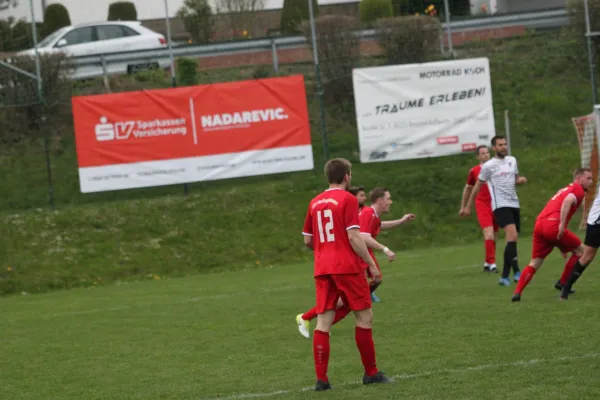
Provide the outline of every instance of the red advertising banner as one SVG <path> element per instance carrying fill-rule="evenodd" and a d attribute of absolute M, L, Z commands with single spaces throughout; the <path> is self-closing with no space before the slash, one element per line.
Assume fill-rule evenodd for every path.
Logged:
<path fill-rule="evenodd" d="M 303 75 L 168 89 L 74 97 L 72 101 L 81 191 L 91 192 L 163 185 L 314 169 L 305 89 Z"/>

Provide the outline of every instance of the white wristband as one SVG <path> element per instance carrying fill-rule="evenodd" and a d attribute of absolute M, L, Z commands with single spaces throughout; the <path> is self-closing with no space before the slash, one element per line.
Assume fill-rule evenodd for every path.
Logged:
<path fill-rule="evenodd" d="M 383 253 L 387 252 L 388 250 L 389 252 L 389 248 L 388 247 L 384 247 L 382 250 Z"/>

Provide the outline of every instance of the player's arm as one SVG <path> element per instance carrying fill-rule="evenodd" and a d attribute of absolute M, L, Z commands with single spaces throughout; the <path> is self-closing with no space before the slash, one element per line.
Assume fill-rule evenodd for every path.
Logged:
<path fill-rule="evenodd" d="M 473 188 L 464 209 L 464 215 L 470 215 L 473 203 L 482 186 L 485 183 L 480 179 L 478 179 Z"/>
<path fill-rule="evenodd" d="M 311 235 L 304 235 L 304 242 L 305 246 L 312 250 L 314 249 L 313 246 L 313 236 Z"/>
<path fill-rule="evenodd" d="M 382 244 L 375 239 L 368 233 L 361 232 L 361 236 L 362 236 L 368 248 L 381 251 L 388 257 L 389 262 L 395 261 L 395 253 L 386 246 Z"/>
<path fill-rule="evenodd" d="M 461 209 L 464 209 L 466 206 L 469 198 L 473 190 L 473 185 L 466 184 L 463 190 L 461 202 Z"/>
<path fill-rule="evenodd" d="M 576 204 L 577 200 L 576 196 L 571 192 L 563 201 L 560 212 L 560 220 L 559 227 L 558 240 L 563 235 L 566 228 L 566 222 L 569 211 L 572 206 Z"/>
<path fill-rule="evenodd" d="M 373 225 L 374 221 L 373 216 L 369 213 L 361 213 L 359 219 L 360 229 L 360 233 L 366 243 L 367 247 L 375 250 L 379 250 L 384 252 L 388 258 L 391 263 L 395 258 L 395 254 L 385 246 L 378 242 L 373 238 L 371 234 L 373 231 Z"/>
<path fill-rule="evenodd" d="M 304 238 L 304 242 L 305 246 L 312 250 L 314 250 L 313 243 L 312 220 L 312 216 L 309 209 L 305 218 L 304 226 L 302 232 Z"/>
<path fill-rule="evenodd" d="M 516 176 L 515 174 L 515 183 L 518 185 L 526 184 L 527 182 L 527 178 L 523 176 L 521 176 L 517 174 Z"/>
<path fill-rule="evenodd" d="M 415 219 L 415 215 L 413 214 L 406 214 L 400 219 L 388 221 L 382 221 L 381 224 L 381 229 L 384 230 L 391 229 L 398 226 L 403 224 L 411 220 Z"/>
<path fill-rule="evenodd" d="M 365 262 L 368 266 L 374 281 L 377 282 L 380 280 L 381 276 L 379 271 L 374 261 L 370 255 L 367 248 L 365 241 L 359 231 L 358 227 L 355 228 L 347 229 L 348 237 L 350 243 L 353 249 Z"/>
<path fill-rule="evenodd" d="M 381 274 L 375 262 L 370 255 L 366 244 L 360 232 L 362 216 L 362 213 L 360 220 L 358 215 L 358 202 L 356 197 L 352 196 L 346 205 L 344 212 L 344 217 L 348 238 L 352 248 L 368 266 L 370 272 L 374 282 L 379 282 L 381 279 Z"/>
<path fill-rule="evenodd" d="M 461 201 L 460 214 L 462 216 L 466 206 L 469 198 L 473 190 L 473 188 L 477 181 L 478 180 L 474 169 L 471 169 L 468 175 L 466 184 L 463 190 Z"/>
<path fill-rule="evenodd" d="M 518 185 L 526 184 L 527 182 L 527 178 L 519 175 L 518 167 L 518 163 L 516 159 L 514 159 L 515 165 L 515 183 Z"/>

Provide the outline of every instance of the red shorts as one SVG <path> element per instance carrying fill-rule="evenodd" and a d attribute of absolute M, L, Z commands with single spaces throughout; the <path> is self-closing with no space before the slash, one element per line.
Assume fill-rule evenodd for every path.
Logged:
<path fill-rule="evenodd" d="M 496 224 L 495 217 L 492 210 L 491 204 L 484 203 L 480 202 L 476 202 L 475 207 L 478 221 L 480 225 L 481 229 L 492 226 L 495 232 L 499 229 L 498 225 Z"/>
<path fill-rule="evenodd" d="M 353 311 L 358 311 L 371 308 L 371 298 L 368 280 L 364 273 L 358 274 L 323 275 L 315 277 L 316 291 L 316 311 L 318 315 L 328 310 L 335 310 L 337 307 L 338 298 L 342 299 L 343 303 Z"/>
<path fill-rule="evenodd" d="M 545 259 L 552 251 L 554 247 L 558 247 L 560 251 L 565 253 L 573 251 L 581 245 L 581 240 L 574 233 L 567 229 L 565 230 L 563 235 L 560 240 L 557 239 L 558 233 L 558 221 L 553 221 L 544 220 L 536 222 L 534 229 L 533 238 L 532 259 L 539 258 Z"/>

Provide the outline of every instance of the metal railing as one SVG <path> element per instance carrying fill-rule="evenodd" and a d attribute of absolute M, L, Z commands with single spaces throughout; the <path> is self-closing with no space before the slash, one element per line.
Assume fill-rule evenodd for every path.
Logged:
<path fill-rule="evenodd" d="M 193 45 L 172 48 L 173 57 L 190 57 L 199 58 L 270 51 L 273 53 L 274 69 L 278 69 L 277 54 L 278 50 L 283 50 L 309 47 L 304 36 L 300 36 L 294 37 L 281 37 L 203 45 Z M 543 29 L 556 29 L 568 24 L 568 14 L 565 8 L 558 10 L 477 18 L 441 24 L 445 31 L 449 29 L 452 33 L 473 31 L 485 29 L 516 27 L 522 26 L 526 28 Z M 113 53 L 76 57 L 72 59 L 76 70 L 73 79 L 83 79 L 109 75 L 120 72 L 111 71 L 111 65 L 117 65 L 125 66 L 125 72 L 128 65 L 151 63 L 159 63 L 160 66 L 167 65 L 170 59 L 170 53 L 168 48 L 159 48 L 159 49 Z M 374 29 L 357 32 L 363 41 L 376 39 L 376 33 Z"/>

